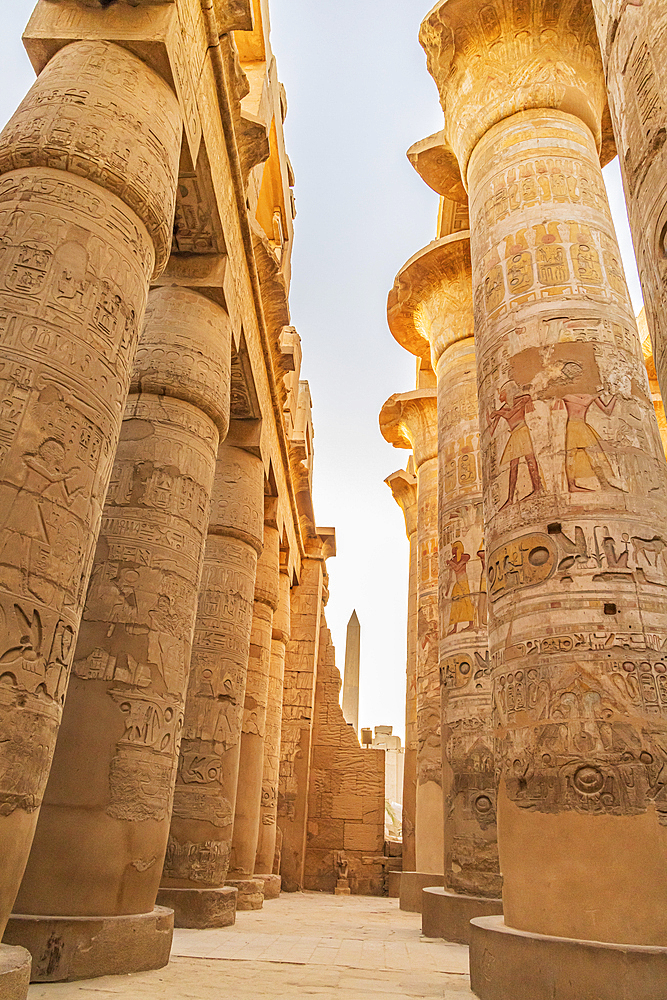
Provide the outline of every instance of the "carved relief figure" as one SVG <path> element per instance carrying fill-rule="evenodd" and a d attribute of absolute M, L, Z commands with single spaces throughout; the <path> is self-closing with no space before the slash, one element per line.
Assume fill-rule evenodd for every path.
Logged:
<path fill-rule="evenodd" d="M 459 623 L 468 623 L 462 631 L 466 631 L 474 627 L 475 612 L 471 598 L 467 570 L 467 565 L 471 557 L 466 553 L 460 541 L 452 543 L 452 558 L 446 561 L 450 571 L 450 580 L 453 575 L 454 580 L 450 595 L 451 603 L 448 636 L 456 633 Z"/>
<path fill-rule="evenodd" d="M 569 492 L 591 492 L 591 487 L 578 486 L 577 478 L 597 478 L 600 486 L 620 491 L 621 487 L 613 483 L 614 474 L 599 434 L 586 420 L 586 416 L 593 403 L 606 415 L 611 416 L 617 399 L 614 395 L 606 404 L 600 397 L 582 393 L 564 395 L 561 400 L 567 411 L 566 437 L 565 442 L 566 455 L 565 464 Z"/>
<path fill-rule="evenodd" d="M 533 489 L 523 499 L 542 492 L 542 483 L 530 433 L 525 418 L 526 412 L 532 412 L 534 406 L 530 394 L 520 392 L 518 384 L 508 381 L 500 390 L 500 400 L 503 405 L 486 416 L 493 436 L 501 419 L 506 420 L 511 432 L 499 462 L 501 468 L 509 463 L 509 482 L 507 499 L 500 510 L 514 502 L 514 495 L 516 490 L 520 459 L 525 460 Z"/>

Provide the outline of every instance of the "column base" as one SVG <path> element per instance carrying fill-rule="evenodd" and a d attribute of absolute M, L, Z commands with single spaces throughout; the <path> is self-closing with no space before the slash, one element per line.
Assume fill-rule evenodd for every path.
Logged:
<path fill-rule="evenodd" d="M 427 887 L 440 887 L 444 885 L 444 875 L 418 872 L 402 872 L 400 880 L 399 901 L 399 909 L 411 912 L 422 912 L 422 890 Z"/>
<path fill-rule="evenodd" d="M 470 963 L 471 988 L 480 1000 L 565 1000 L 652 1000 L 662 1000 L 666 994 L 667 974 L 667 948 L 616 944 L 546 936 L 519 930 L 506 926 L 502 916 L 487 916 L 471 920 Z"/>
<path fill-rule="evenodd" d="M 422 890 L 422 934 L 427 937 L 437 938 L 468 945 L 470 938 L 470 922 L 472 918 L 503 914 L 503 904 L 501 899 L 458 894 L 440 887 L 427 887 Z"/>
<path fill-rule="evenodd" d="M 15 946 L 0 944 L 0 1000 L 27 1000 L 31 969 L 31 954 L 24 948 Z"/>
<path fill-rule="evenodd" d="M 237 904 L 236 911 L 257 910 L 262 909 L 264 897 L 263 890 L 263 882 L 261 878 L 253 878 L 249 879 L 227 880 L 225 884 L 238 890 Z"/>
<path fill-rule="evenodd" d="M 263 894 L 264 900 L 278 898 L 281 891 L 281 884 L 282 880 L 280 875 L 270 874 L 266 875 L 260 874 L 255 874 L 253 878 L 262 880 L 264 884 Z"/>
<path fill-rule="evenodd" d="M 402 873 L 401 871 L 389 871 L 387 874 L 387 895 L 391 898 L 400 898 L 400 884 Z"/>
<path fill-rule="evenodd" d="M 114 916 L 86 916 L 82 917 L 14 914 L 9 919 L 3 941 L 8 944 L 19 945 L 27 949 L 32 955 L 31 982 L 49 982 L 68 981 L 139 972 L 162 968 L 168 964 L 172 941 L 174 915 L 173 910 L 157 905 L 151 913 Z"/>
<path fill-rule="evenodd" d="M 215 888 L 181 888 L 161 887 L 158 893 L 157 901 L 160 905 L 171 907 L 174 912 L 174 926 L 178 928 L 187 928 L 204 929 L 230 926 L 234 924 L 237 906 L 237 890 L 229 886 Z"/>

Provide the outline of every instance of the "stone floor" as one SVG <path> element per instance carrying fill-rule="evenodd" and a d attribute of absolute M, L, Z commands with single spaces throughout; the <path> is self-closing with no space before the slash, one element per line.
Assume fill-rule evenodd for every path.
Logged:
<path fill-rule="evenodd" d="M 469 987 L 467 947 L 420 937 L 421 915 L 399 911 L 397 899 L 352 896 L 338 897 L 315 893 L 286 894 L 265 903 L 262 911 L 238 913 L 235 927 L 208 931 L 176 930 L 170 965 L 160 971 L 62 984 L 31 985 L 28 1000 L 190 1000 L 299 1000 L 307 996 L 322 1000 L 413 1000 L 476 1000 Z"/>

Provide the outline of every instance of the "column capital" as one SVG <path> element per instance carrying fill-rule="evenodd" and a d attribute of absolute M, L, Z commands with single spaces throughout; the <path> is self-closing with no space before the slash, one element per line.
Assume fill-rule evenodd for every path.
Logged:
<path fill-rule="evenodd" d="M 437 391 L 435 387 L 415 389 L 411 392 L 394 394 L 386 401 L 381 410 L 379 420 L 381 432 L 385 440 L 397 448 L 412 449 L 417 470 L 425 462 L 437 457 Z"/>
<path fill-rule="evenodd" d="M 389 487 L 396 502 L 403 512 L 405 519 L 406 533 L 409 539 L 417 529 L 417 480 L 415 475 L 407 470 L 401 469 L 388 476 L 384 481 Z"/>
<path fill-rule="evenodd" d="M 416 142 L 408 149 L 406 154 L 410 163 L 428 186 L 442 197 L 463 204 L 467 204 L 468 198 L 466 190 L 461 178 L 460 168 L 448 141 L 445 130 L 436 133 Z"/>
<path fill-rule="evenodd" d="M 468 158 L 479 140 L 496 122 L 529 109 L 555 109 L 577 116 L 592 130 L 599 152 L 611 158 L 604 75 L 591 4 L 580 0 L 552 0 L 548 5 L 539 0 L 494 0 L 440 0 L 422 22 L 419 39 L 426 52 L 428 69 L 437 84 L 445 117 L 444 138 L 457 160 L 465 183 Z"/>
<path fill-rule="evenodd" d="M 457 342 L 474 336 L 472 301 L 472 272 L 469 231 L 464 231 L 432 242 L 412 257 L 399 272 L 388 297 L 387 310 L 388 323 L 393 336 L 409 352 L 426 359 L 436 368 L 439 359 L 447 348 Z"/>

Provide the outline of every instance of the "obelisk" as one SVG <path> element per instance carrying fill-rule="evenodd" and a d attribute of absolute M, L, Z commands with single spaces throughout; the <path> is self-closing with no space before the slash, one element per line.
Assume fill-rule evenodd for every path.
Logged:
<path fill-rule="evenodd" d="M 353 726 L 356 733 L 358 729 L 359 685 L 360 651 L 360 622 L 354 609 L 347 625 L 342 708 L 344 717 L 347 723 Z"/>

